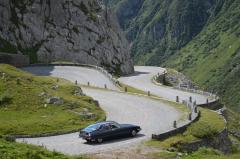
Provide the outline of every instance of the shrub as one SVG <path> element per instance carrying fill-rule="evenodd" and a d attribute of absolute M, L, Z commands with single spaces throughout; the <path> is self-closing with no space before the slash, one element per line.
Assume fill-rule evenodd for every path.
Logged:
<path fill-rule="evenodd" d="M 10 102 L 12 98 L 9 94 L 8 92 L 4 92 L 4 93 L 0 95 L 0 105 L 4 104 L 5 103 L 9 103 Z"/>
<path fill-rule="evenodd" d="M 13 136 L 8 135 L 4 137 L 5 140 L 9 142 L 15 142 L 16 140 L 17 139 Z"/>
<path fill-rule="evenodd" d="M 193 125 L 189 127 L 191 134 L 195 137 L 199 138 L 212 137 L 216 134 L 218 133 L 217 127 L 216 129 L 213 124 L 212 126 L 211 123 L 209 123 L 205 121 L 202 121 L 197 124 Z"/>

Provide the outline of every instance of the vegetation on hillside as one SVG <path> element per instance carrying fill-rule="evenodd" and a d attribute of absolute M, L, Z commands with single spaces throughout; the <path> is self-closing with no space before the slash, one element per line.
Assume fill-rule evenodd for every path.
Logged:
<path fill-rule="evenodd" d="M 230 1 L 226 1 L 220 13 L 213 17 L 209 23 L 197 37 L 183 48 L 176 54 L 169 59 L 164 65 L 175 68 L 183 72 L 193 79 L 194 81 L 210 90 L 218 93 L 222 98 L 224 104 L 234 110 L 240 111 L 240 66 L 240 25 L 239 21 L 240 13 L 240 1 L 236 0 L 232 0 Z"/>
<path fill-rule="evenodd" d="M 121 0 L 117 3 L 113 0 L 108 0 L 110 6 L 112 6 L 116 13 L 119 20 L 121 26 L 126 33 L 128 39 L 132 44 L 132 52 L 134 59 L 137 64 L 152 65 L 159 65 L 179 49 L 190 41 L 199 33 L 207 22 L 212 13 L 217 11 L 215 7 L 218 5 L 221 5 L 220 2 L 209 0 L 202 1 L 200 0 L 185 0 L 181 1 L 177 0 L 157 0 Z"/>

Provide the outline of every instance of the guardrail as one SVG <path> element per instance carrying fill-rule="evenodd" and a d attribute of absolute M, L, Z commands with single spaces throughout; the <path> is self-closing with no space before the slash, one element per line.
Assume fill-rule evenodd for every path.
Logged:
<path fill-rule="evenodd" d="M 105 76 L 109 78 L 109 79 L 115 86 L 119 86 L 119 81 L 111 75 L 108 71 L 103 68 L 102 67 L 88 64 L 78 64 L 80 63 L 68 64 L 57 63 L 55 64 L 34 64 L 28 65 L 32 67 L 33 65 L 33 67 L 36 66 L 36 67 L 39 66 L 70 66 L 85 67 L 92 68 L 97 70 L 104 74 Z"/>

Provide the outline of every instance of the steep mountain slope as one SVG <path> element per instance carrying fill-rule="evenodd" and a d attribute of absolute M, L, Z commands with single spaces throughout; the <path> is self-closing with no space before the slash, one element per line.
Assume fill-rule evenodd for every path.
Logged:
<path fill-rule="evenodd" d="M 179 70 L 184 72 L 191 77 L 195 81 L 200 84 L 207 87 L 211 90 L 217 91 L 223 98 L 224 103 L 234 109 L 240 111 L 240 21 L 239 23 L 240 15 L 240 1 L 236 0 L 229 0 L 225 2 L 220 13 L 212 18 L 208 24 L 204 28 L 199 35 L 166 62 L 165 61 L 165 66 L 177 68 Z"/>
<path fill-rule="evenodd" d="M 190 41 L 199 33 L 207 22 L 209 18 L 213 12 L 217 12 L 216 8 L 219 4 L 221 7 L 221 1 L 211 0 L 207 0 L 203 1 L 199 0 L 185 0 L 181 1 L 177 0 L 122 0 L 114 6 L 115 11 L 120 22 L 121 26 L 125 31 L 127 35 L 128 40 L 132 43 L 132 53 L 137 64 L 159 65 L 163 62 L 172 54 Z"/>
<path fill-rule="evenodd" d="M 19 52 L 29 55 L 32 63 L 37 62 L 50 62 L 58 60 L 92 64 L 99 65 L 106 67 L 109 71 L 117 73 L 126 74 L 133 72 L 133 65 L 130 57 L 128 44 L 121 32 L 112 14 L 108 11 L 104 10 L 96 0 L 17 0 L 19 1 L 11 0 L 8 1 L 0 0 L 0 52 L 14 53 Z"/>

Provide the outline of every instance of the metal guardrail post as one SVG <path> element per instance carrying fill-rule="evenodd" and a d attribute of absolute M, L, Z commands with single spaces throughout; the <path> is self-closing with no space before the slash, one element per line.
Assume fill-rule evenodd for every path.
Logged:
<path fill-rule="evenodd" d="M 149 90 L 148 92 L 148 96 L 151 96 L 151 94 Z"/>
<path fill-rule="evenodd" d="M 179 103 L 179 96 L 176 96 L 176 102 Z"/>
<path fill-rule="evenodd" d="M 173 123 L 173 127 L 176 128 L 177 128 L 177 123 L 176 119 Z"/>
<path fill-rule="evenodd" d="M 192 113 L 189 113 L 188 117 L 188 121 L 189 119 L 191 122 L 192 118 Z"/>

